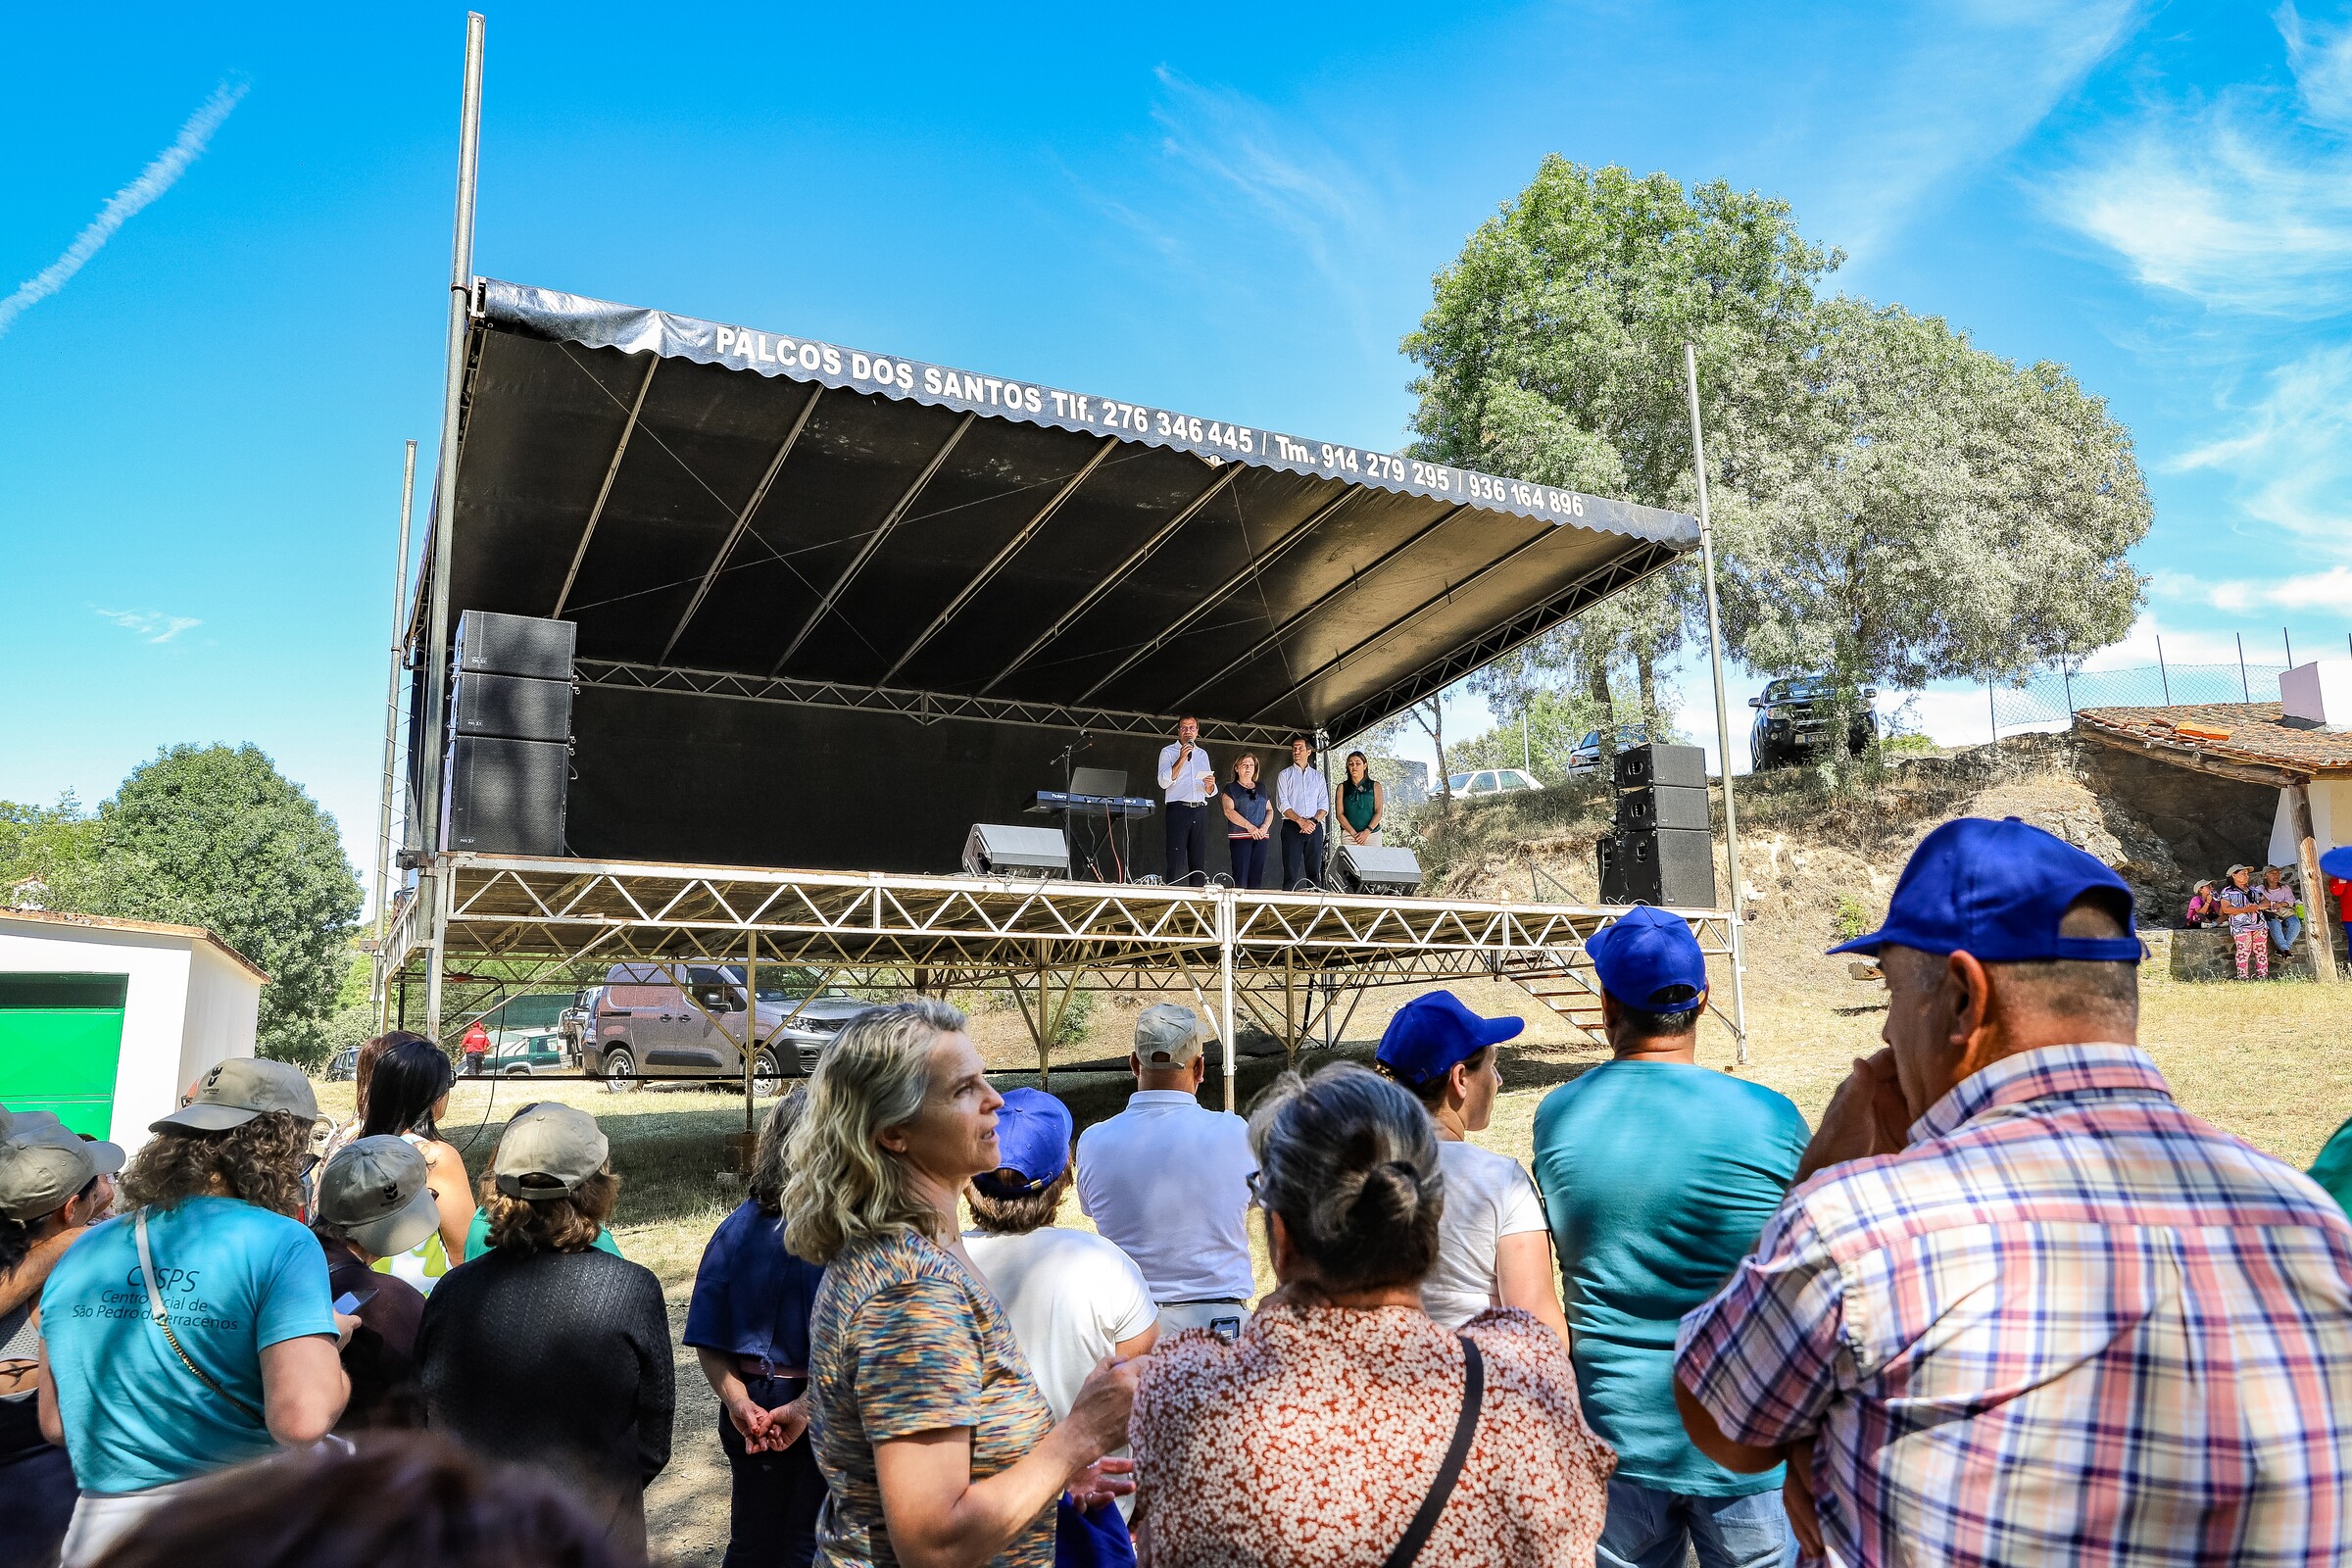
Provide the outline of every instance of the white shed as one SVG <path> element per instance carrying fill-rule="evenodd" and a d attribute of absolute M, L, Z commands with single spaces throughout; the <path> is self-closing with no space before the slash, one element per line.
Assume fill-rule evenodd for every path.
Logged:
<path fill-rule="evenodd" d="M 225 1056 L 254 1054 L 260 990 L 269 977 L 204 928 L 44 911 L 0 908 L 0 1103 L 12 1109 L 51 1109 L 76 1130 L 134 1148 L 146 1140 L 149 1123 L 176 1108 L 184 1087 Z"/>

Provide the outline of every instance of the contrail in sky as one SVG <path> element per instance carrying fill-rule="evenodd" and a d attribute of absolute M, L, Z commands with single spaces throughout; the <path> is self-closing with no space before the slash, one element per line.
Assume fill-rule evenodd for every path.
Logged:
<path fill-rule="evenodd" d="M 118 191 L 59 258 L 0 302 L 0 334 L 5 334 L 24 310 L 59 291 L 131 217 L 169 190 L 205 149 L 211 137 L 248 90 L 247 85 L 222 83 L 185 122 L 173 143 L 154 159 L 134 180 Z"/>

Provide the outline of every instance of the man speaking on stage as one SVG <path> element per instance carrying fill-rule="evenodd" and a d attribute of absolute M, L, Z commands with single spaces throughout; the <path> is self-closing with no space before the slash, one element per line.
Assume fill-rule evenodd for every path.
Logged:
<path fill-rule="evenodd" d="M 1179 719 L 1176 741 L 1163 748 L 1158 760 L 1157 779 L 1164 796 L 1165 839 L 1165 882 L 1170 885 L 1204 886 L 1208 869 L 1205 862 L 1205 802 L 1217 792 L 1214 769 L 1199 744 L 1199 721 L 1189 714 Z"/>

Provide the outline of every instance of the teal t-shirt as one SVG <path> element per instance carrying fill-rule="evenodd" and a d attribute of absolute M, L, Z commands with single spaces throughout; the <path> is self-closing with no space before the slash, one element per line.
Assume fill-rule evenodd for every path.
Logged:
<path fill-rule="evenodd" d="M 2352 1213 L 2352 1120 L 2347 1120 L 2331 1137 L 2308 1172 L 2311 1178 L 2327 1191 L 2348 1213 Z"/>
<path fill-rule="evenodd" d="M 1783 1471 L 1741 1476 L 1712 1462 L 1690 1443 L 1674 1405 L 1671 1365 L 1679 1320 L 1717 1292 L 1749 1250 L 1787 1191 L 1809 1136 L 1803 1117 L 1789 1100 L 1769 1089 L 1693 1064 L 1611 1060 L 1550 1092 L 1534 1119 L 1534 1167 L 1560 1257 L 1580 1395 L 1588 1422 L 1618 1451 L 1617 1477 L 1652 1489 L 1698 1496 L 1737 1496 L 1777 1489 Z"/>
<path fill-rule="evenodd" d="M 470 1261 L 490 1251 L 488 1219 L 485 1211 L 477 1208 L 466 1234 L 462 1261 Z M 622 1256 L 609 1226 L 601 1228 L 592 1246 L 616 1257 Z"/>
<path fill-rule="evenodd" d="M 130 1220 L 121 1216 L 94 1227 L 61 1257 L 41 1292 L 41 1330 L 77 1485 L 87 1493 L 122 1494 L 178 1482 L 270 1452 L 276 1446 L 267 1430 L 190 1373 L 151 1318 Z M 256 1412 L 265 1406 L 259 1352 L 270 1346 L 307 1335 L 335 1336 L 326 1263 L 317 1239 L 295 1220 L 236 1200 L 203 1196 L 149 1213 L 149 1245 L 167 1313 L 189 1359 Z"/>

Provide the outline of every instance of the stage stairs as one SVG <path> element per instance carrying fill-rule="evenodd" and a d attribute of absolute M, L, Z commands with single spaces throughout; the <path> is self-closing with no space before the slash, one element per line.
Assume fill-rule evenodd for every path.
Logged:
<path fill-rule="evenodd" d="M 1583 955 L 1553 948 L 1530 954 L 1516 962 L 1506 962 L 1502 974 L 1592 1043 L 1606 1046 L 1602 1023 L 1601 993 L 1594 983 L 1589 959 L 1580 967 L 1575 966 Z"/>

